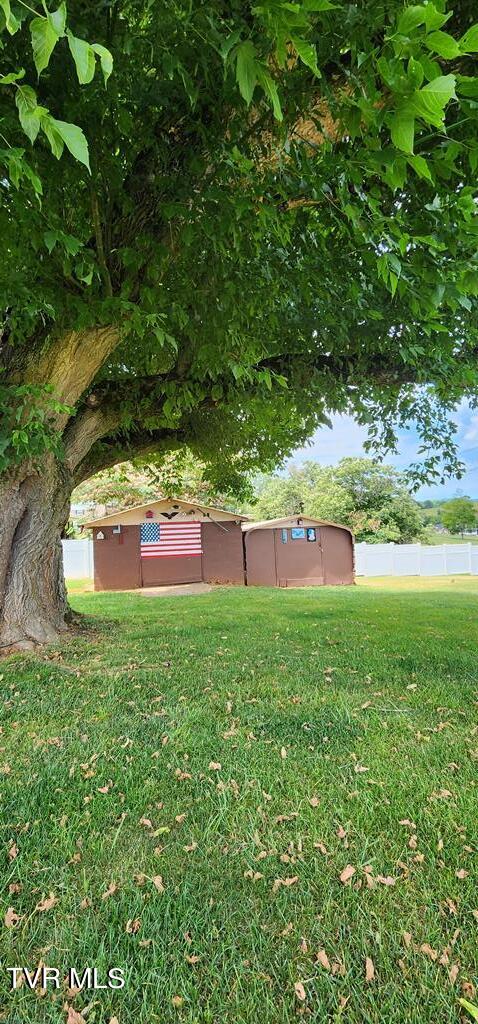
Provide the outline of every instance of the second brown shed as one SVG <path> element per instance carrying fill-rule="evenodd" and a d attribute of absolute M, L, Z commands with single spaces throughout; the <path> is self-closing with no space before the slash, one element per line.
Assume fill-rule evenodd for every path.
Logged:
<path fill-rule="evenodd" d="M 297 587 L 354 583 L 354 558 L 353 535 L 347 527 L 332 523 L 303 516 L 290 516 L 284 518 L 259 522 L 243 523 L 242 528 L 244 539 L 247 586 Z"/>

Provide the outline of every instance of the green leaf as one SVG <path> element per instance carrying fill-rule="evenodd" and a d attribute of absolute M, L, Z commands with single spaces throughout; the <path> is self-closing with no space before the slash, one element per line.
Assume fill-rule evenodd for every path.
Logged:
<path fill-rule="evenodd" d="M 322 12 L 334 9 L 338 6 L 328 0 L 303 0 L 302 7 L 303 10 L 313 12 Z"/>
<path fill-rule="evenodd" d="M 433 180 L 429 166 L 426 160 L 421 155 L 412 155 L 408 156 L 408 162 L 419 176 L 433 183 Z"/>
<path fill-rule="evenodd" d="M 47 112 L 41 117 L 41 127 L 50 145 L 51 150 L 54 156 L 58 159 L 62 156 L 64 145 L 63 141 L 55 126 L 54 118 Z"/>
<path fill-rule="evenodd" d="M 413 154 L 415 122 L 414 110 L 407 104 L 397 110 L 393 116 L 390 124 L 391 136 L 393 142 L 396 147 L 407 154 Z"/>
<path fill-rule="evenodd" d="M 101 44 L 94 43 L 92 45 L 92 49 L 99 57 L 105 84 L 105 86 L 113 70 L 113 57 L 109 50 Z"/>
<path fill-rule="evenodd" d="M 469 1013 L 475 1021 L 478 1021 L 478 1007 L 471 1003 L 467 999 L 461 998 L 457 1001 L 459 1001 L 460 1005 L 464 1007 Z"/>
<path fill-rule="evenodd" d="M 425 43 L 429 50 L 436 53 L 443 58 L 449 60 L 461 55 L 461 51 L 460 46 L 454 38 L 448 33 L 441 31 L 435 31 L 426 36 Z"/>
<path fill-rule="evenodd" d="M 283 117 L 280 101 L 276 85 L 270 74 L 259 66 L 258 69 L 258 79 L 266 94 L 270 100 L 276 120 L 282 121 Z"/>
<path fill-rule="evenodd" d="M 397 25 L 397 29 L 399 33 L 407 36 L 420 26 L 425 25 L 428 32 L 442 27 L 451 16 L 451 13 L 445 14 L 437 10 L 433 3 L 429 2 L 421 5 L 414 5 L 407 7 L 400 17 Z"/>
<path fill-rule="evenodd" d="M 53 28 L 59 37 L 61 37 L 65 34 L 66 22 L 66 5 L 63 1 L 55 12 L 49 12 L 47 16 Z"/>
<path fill-rule="evenodd" d="M 60 137 L 74 158 L 86 166 L 90 172 L 88 145 L 82 129 L 76 125 L 52 118 L 54 127 Z"/>
<path fill-rule="evenodd" d="M 11 10 L 10 4 L 10 0 L 0 0 L 0 8 L 3 12 L 5 17 L 5 22 L 7 30 L 11 35 L 15 34 L 20 26 L 20 23 Z"/>
<path fill-rule="evenodd" d="M 407 78 L 411 85 L 415 89 L 419 89 L 423 83 L 424 77 L 424 70 L 421 63 L 410 56 L 407 67 Z"/>
<path fill-rule="evenodd" d="M 291 40 L 303 64 L 310 68 L 317 77 L 322 77 L 317 65 L 317 55 L 315 45 L 299 37 L 294 36 Z"/>
<path fill-rule="evenodd" d="M 403 35 L 407 35 L 416 28 L 425 23 L 425 10 L 423 5 L 412 5 L 405 10 L 400 17 L 397 26 L 397 31 Z"/>
<path fill-rule="evenodd" d="M 24 77 L 25 73 L 24 69 L 19 70 L 21 71 L 16 72 L 12 72 L 4 76 L 0 76 L 0 85 L 8 85 L 21 79 Z"/>
<path fill-rule="evenodd" d="M 78 79 L 81 84 L 87 84 L 92 81 L 95 73 L 95 55 L 92 46 L 86 41 L 75 36 L 68 30 L 67 35 L 69 47 L 75 63 Z"/>
<path fill-rule="evenodd" d="M 238 28 L 225 39 L 222 43 L 220 48 L 220 52 L 223 60 L 226 60 L 230 52 L 233 48 L 238 43 L 242 33 L 242 29 Z"/>
<path fill-rule="evenodd" d="M 33 144 L 38 134 L 40 127 L 40 119 L 39 110 L 43 109 L 38 107 L 36 94 L 30 86 L 25 85 L 18 87 L 15 100 L 19 115 L 20 123 L 25 133 Z"/>
<path fill-rule="evenodd" d="M 460 48 L 463 53 L 470 52 L 478 52 L 478 23 L 469 28 L 470 29 L 459 39 Z"/>
<path fill-rule="evenodd" d="M 30 29 L 33 53 L 34 60 L 38 75 L 48 66 L 50 58 L 59 37 L 51 21 L 48 18 L 38 17 L 33 19 L 30 24 Z"/>
<path fill-rule="evenodd" d="M 420 90 L 414 93 L 412 100 L 415 113 L 428 123 L 438 127 L 443 127 L 445 108 L 449 101 L 456 96 L 455 89 L 456 82 L 455 75 L 451 75 L 441 76 L 433 80 Z"/>
<path fill-rule="evenodd" d="M 249 40 L 242 43 L 237 47 L 236 56 L 236 77 L 239 87 L 240 92 L 247 104 L 250 105 L 258 78 L 258 67 L 255 48 L 252 42 Z"/>

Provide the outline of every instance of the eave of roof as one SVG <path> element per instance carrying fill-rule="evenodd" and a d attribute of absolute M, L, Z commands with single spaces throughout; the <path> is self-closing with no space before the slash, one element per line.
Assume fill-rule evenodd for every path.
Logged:
<path fill-rule="evenodd" d="M 313 518 L 304 514 L 305 515 L 294 515 L 268 520 L 253 522 L 247 522 L 242 524 L 242 528 L 243 532 L 249 532 L 256 529 L 271 529 L 279 527 L 284 527 L 302 521 L 315 526 L 328 526 L 346 530 L 353 538 L 353 533 L 351 529 L 343 524 L 330 521 Z"/>
<path fill-rule="evenodd" d="M 241 514 L 222 509 L 217 507 L 209 506 L 196 502 L 189 502 L 173 497 L 171 498 L 160 498 L 153 501 L 132 506 L 106 515 L 82 524 L 82 528 L 89 529 L 100 525 L 117 524 L 121 524 L 121 517 L 130 513 L 143 510 L 147 510 L 159 505 L 165 505 L 172 506 L 177 505 L 187 509 L 196 509 L 207 515 L 216 513 L 220 513 L 232 520 L 237 520 L 242 522 L 246 521 L 250 518 Z"/>

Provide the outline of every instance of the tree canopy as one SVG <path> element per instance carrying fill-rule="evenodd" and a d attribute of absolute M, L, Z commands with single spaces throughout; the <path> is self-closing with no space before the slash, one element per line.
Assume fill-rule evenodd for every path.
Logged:
<path fill-rule="evenodd" d="M 79 0 L 42 13 L 18 0 L 1 0 L 1 129 L 0 230 L 4 252 L 0 267 L 0 396 L 4 412 L 0 435 L 0 466 L 7 487 L 14 481 L 20 519 L 6 526 L 2 575 L 10 573 L 10 546 L 29 501 L 43 508 L 56 497 L 55 530 L 73 485 L 121 459 L 188 446 L 204 462 L 214 486 L 236 490 L 250 470 L 273 467 L 334 411 L 347 409 L 368 427 L 377 447 L 394 447 L 393 425 L 416 419 L 423 439 L 423 476 L 456 468 L 449 413 L 460 396 L 476 394 L 478 261 L 475 183 L 478 160 L 478 78 L 474 76 L 478 38 L 471 0 L 406 5 L 403 1 L 341 3 L 324 0 L 241 2 L 172 0 L 108 0 L 95 6 Z"/>
<path fill-rule="evenodd" d="M 423 526 L 420 508 L 408 492 L 405 476 L 391 467 L 378 464 L 369 458 L 344 458 L 335 466 L 323 466 L 311 461 L 297 467 L 291 467 L 287 475 L 266 477 L 260 481 L 257 503 L 253 507 L 254 516 L 260 519 L 280 517 L 298 513 L 342 524 L 351 527 L 357 541 L 366 541 L 370 543 L 408 543 L 420 536 Z"/>
<path fill-rule="evenodd" d="M 463 497 L 458 497 L 451 500 L 444 505 L 441 511 L 441 522 L 450 533 L 455 534 L 463 533 L 466 530 L 470 530 L 478 528 L 478 517 L 473 503 L 469 498 Z"/>

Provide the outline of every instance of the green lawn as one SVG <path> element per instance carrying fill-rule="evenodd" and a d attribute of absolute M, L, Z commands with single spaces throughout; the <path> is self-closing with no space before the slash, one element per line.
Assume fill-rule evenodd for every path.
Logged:
<path fill-rule="evenodd" d="M 296 591 L 221 589 L 200 597 L 147 598 L 132 594 L 92 594 L 73 587 L 73 606 L 88 616 L 89 631 L 38 656 L 22 654 L 0 662 L 3 710 L 0 750 L 3 881 L 2 919 L 10 906 L 21 919 L 12 927 L 1 926 L 0 1019 L 12 1024 L 67 1021 L 67 1003 L 82 1015 L 70 1024 L 107 1024 L 113 1016 L 122 1024 L 284 1024 L 298 1019 L 349 1024 L 446 1024 L 460 1021 L 459 996 L 472 997 L 477 978 L 478 897 L 474 887 L 473 844 L 477 813 L 478 578 L 369 580 L 354 587 Z M 9 991 L 5 966 L 35 966 L 41 961 L 55 967 L 123 967 L 127 980 L 123 991 L 51 992 Z M 339 878 L 348 865 L 356 869 L 348 883 Z M 50 909 L 34 909 L 53 893 Z"/>

